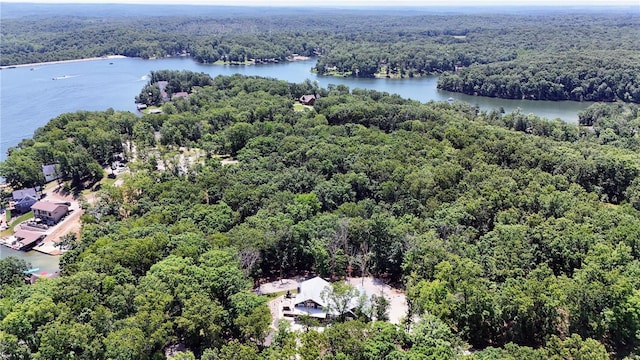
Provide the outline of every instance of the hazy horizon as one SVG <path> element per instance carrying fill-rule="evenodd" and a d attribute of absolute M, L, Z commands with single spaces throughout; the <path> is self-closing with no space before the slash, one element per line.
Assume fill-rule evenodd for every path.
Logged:
<path fill-rule="evenodd" d="M 272 0 L 267 2 L 252 0 L 186 0 L 182 1 L 176 0 L 156 0 L 152 1 L 138 0 L 36 0 L 29 1 L 19 0 L 2 0 L 0 3 L 51 4 L 121 4 L 166 5 L 202 5 L 221 6 L 300 7 L 304 6 L 317 7 L 395 7 L 399 6 L 404 7 L 453 7 L 457 6 L 474 7 L 493 7 L 497 6 L 514 7 L 520 6 L 561 7 L 600 7 L 637 6 L 640 10 L 640 0 L 612 0 L 608 1 L 596 0 L 565 0 L 561 2 L 548 0 L 537 1 L 531 0 L 512 0 L 508 2 L 496 0 L 477 1 L 471 0 L 434 0 L 430 1 L 400 0 L 391 2 L 387 0 L 327 0 L 321 4 L 315 3 L 311 4 L 288 0 Z"/>

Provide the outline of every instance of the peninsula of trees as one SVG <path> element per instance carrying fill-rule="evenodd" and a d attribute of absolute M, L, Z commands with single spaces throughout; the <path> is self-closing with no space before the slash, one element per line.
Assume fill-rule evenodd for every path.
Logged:
<path fill-rule="evenodd" d="M 15 185 L 32 185 L 30 164 L 60 162 L 67 186 L 79 189 L 102 181 L 96 202 L 84 214 L 81 237 L 61 259 L 63 277 L 21 286 L 22 263 L 9 259 L 0 260 L 0 353 L 14 359 L 160 359 L 168 348 L 183 348 L 177 359 L 551 359 L 635 359 L 640 343 L 640 199 L 639 110 L 635 104 L 595 104 L 579 116 L 587 128 L 519 113 L 485 112 L 464 104 L 431 102 L 424 104 L 384 93 L 338 86 L 322 89 L 312 83 L 292 84 L 271 79 L 237 76 L 206 79 L 200 73 L 154 72 L 154 81 L 166 81 L 189 91 L 189 96 L 160 104 L 163 114 L 138 116 L 114 111 L 62 114 L 10 151 L 0 173 Z M 249 292 L 257 278 L 309 272 L 334 279 L 347 275 L 347 269 L 358 275 L 372 275 L 405 287 L 410 310 L 402 326 L 369 319 L 336 323 L 321 331 L 293 332 L 282 326 L 267 347 L 264 342 L 271 321 L 266 297 Z M 99 170 L 115 156 L 127 157 L 131 171 L 118 185 L 103 180 Z M 293 106 L 299 96 L 310 93 L 321 95 L 313 107 Z M 221 156 L 231 156 L 235 161 L 223 163 Z"/>
<path fill-rule="evenodd" d="M 64 17 L 10 11 L 12 17 L 4 18 L 0 34 L 0 66 L 118 54 L 132 57 L 157 58 L 186 54 L 201 63 L 242 64 L 286 61 L 296 55 L 318 58 L 313 70 L 322 75 L 362 77 L 405 78 L 442 74 L 438 84 L 439 88 L 469 94 L 513 99 L 640 102 L 640 14 L 636 11 L 603 9 L 602 13 L 565 9 L 543 10 L 537 9 L 528 15 L 516 13 L 489 13 L 471 14 L 460 11 L 441 15 L 425 8 L 412 11 L 398 9 L 376 10 L 284 9 L 277 13 L 272 10 L 202 7 L 192 11 L 166 8 L 167 15 L 161 16 L 147 8 L 129 7 L 116 15 L 104 10 L 100 15 L 89 7 Z"/>

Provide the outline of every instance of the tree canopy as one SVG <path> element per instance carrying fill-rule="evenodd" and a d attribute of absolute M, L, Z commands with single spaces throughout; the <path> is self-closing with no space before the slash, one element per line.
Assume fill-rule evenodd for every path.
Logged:
<path fill-rule="evenodd" d="M 54 160 L 81 149 L 97 164 L 105 163 L 113 146 L 102 152 L 82 131 L 86 123 L 115 137 L 128 154 L 131 175 L 122 176 L 122 185 L 104 185 L 84 217 L 80 241 L 73 242 L 61 260 L 63 276 L 31 286 L 17 284 L 12 276 L 21 264 L 5 263 L 8 290 L 0 293 L 0 347 L 8 356 L 58 359 L 72 356 L 95 359 L 161 357 L 167 349 L 181 345 L 191 352 L 178 355 L 184 358 L 230 359 L 239 354 L 248 359 L 319 358 L 331 359 L 502 358 L 620 358 L 636 356 L 640 340 L 640 214 L 637 206 L 640 163 L 633 124 L 639 120 L 635 105 L 597 104 L 580 115 L 595 130 L 515 112 L 479 111 L 470 105 L 440 102 L 420 103 L 377 91 L 345 88 L 316 89 L 321 96 L 312 108 L 298 110 L 292 105 L 300 92 L 310 85 L 236 75 L 211 79 L 206 86 L 195 86 L 184 107 L 171 114 L 135 116 L 114 111 L 62 114 L 10 152 L 6 163 L 22 156 L 45 157 L 37 147 L 44 142 L 55 145 Z M 409 310 L 403 326 L 368 319 L 334 324 L 322 332 L 279 329 L 269 347 L 264 344 L 271 321 L 265 298 L 249 291 L 258 279 L 310 272 L 327 277 L 346 277 L 348 268 L 354 275 L 372 275 L 405 288 Z M 615 132 L 615 141 L 605 141 L 609 128 Z M 463 356 L 469 347 L 478 351 Z M 27 182 L 17 175 L 16 183 Z"/>
<path fill-rule="evenodd" d="M 593 11 L 569 9 L 538 10 L 528 14 L 520 10 L 473 13 L 457 8 L 446 14 L 433 13 L 433 9 L 339 10 L 315 8 L 302 11 L 283 9 L 274 12 L 261 9 L 235 9 L 208 7 L 192 12 L 153 6 L 141 9 L 132 7 L 115 15 L 100 8 L 87 8 L 65 17 L 27 14 L 4 18 L 0 34 L 0 66 L 111 55 L 147 58 L 161 58 L 167 56 L 190 56 L 200 63 L 249 64 L 278 63 L 297 56 L 318 57 L 313 70 L 322 75 L 362 77 L 403 78 L 442 74 L 438 86 L 442 89 L 476 95 L 513 99 L 640 102 L 639 57 L 640 18 L 637 12 L 620 9 L 604 9 L 600 15 Z M 154 15 L 154 9 L 167 12 L 172 15 Z"/>

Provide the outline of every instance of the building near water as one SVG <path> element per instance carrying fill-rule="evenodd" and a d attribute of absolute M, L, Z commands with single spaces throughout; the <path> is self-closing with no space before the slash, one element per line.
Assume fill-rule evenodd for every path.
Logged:
<path fill-rule="evenodd" d="M 34 247 L 39 241 L 43 240 L 46 236 L 45 234 L 41 233 L 23 230 L 18 230 L 13 234 L 15 240 L 11 247 L 17 250 L 28 250 Z"/>
<path fill-rule="evenodd" d="M 16 212 L 20 214 L 28 212 L 31 208 L 31 206 L 37 202 L 39 198 L 38 191 L 34 188 L 26 188 L 13 191 L 12 196 L 12 204 L 10 204 L 10 208 Z"/>
<path fill-rule="evenodd" d="M 31 208 L 36 219 L 40 219 L 44 223 L 48 225 L 54 225 L 58 223 L 68 212 L 70 204 L 66 203 L 56 203 L 45 201 L 37 201 Z"/>

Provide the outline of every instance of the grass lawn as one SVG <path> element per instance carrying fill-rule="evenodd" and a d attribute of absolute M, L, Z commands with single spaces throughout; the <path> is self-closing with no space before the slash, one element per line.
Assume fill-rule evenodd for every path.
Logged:
<path fill-rule="evenodd" d="M 18 225 L 20 223 L 26 220 L 30 219 L 34 217 L 33 213 L 31 211 L 29 212 L 24 214 L 15 219 L 9 226 L 9 228 L 4 231 L 0 234 L 0 236 L 8 236 L 12 235 L 14 231 L 14 227 Z"/>
<path fill-rule="evenodd" d="M 156 106 L 149 106 L 146 108 L 141 110 L 140 112 L 144 114 L 150 114 L 150 110 L 155 109 L 163 110 L 161 109 L 163 108 Z"/>
<path fill-rule="evenodd" d="M 104 170 L 104 174 L 102 179 L 100 180 L 99 184 L 104 185 L 112 185 L 116 182 L 116 178 L 111 178 L 107 175 L 112 174 L 113 170 L 110 168 L 108 168 Z"/>
<path fill-rule="evenodd" d="M 85 198 L 89 195 L 93 193 L 98 189 L 105 185 L 114 185 L 117 179 L 115 178 L 109 178 L 107 174 L 111 174 L 111 168 L 104 170 L 104 174 L 102 179 L 97 183 L 93 186 L 88 188 L 83 189 L 80 193 Z"/>
<path fill-rule="evenodd" d="M 303 105 L 299 103 L 294 103 L 294 108 L 293 106 L 294 111 L 298 112 L 300 111 L 304 111 L 309 110 L 314 108 L 312 106 L 304 105 Z"/>
<path fill-rule="evenodd" d="M 59 184 L 57 180 L 55 180 L 48 183 L 44 186 L 43 192 L 48 192 L 52 190 L 56 187 L 60 185 Z"/>
<path fill-rule="evenodd" d="M 89 195 L 95 191 L 91 188 L 84 188 L 80 193 L 81 196 L 85 198 Z"/>

